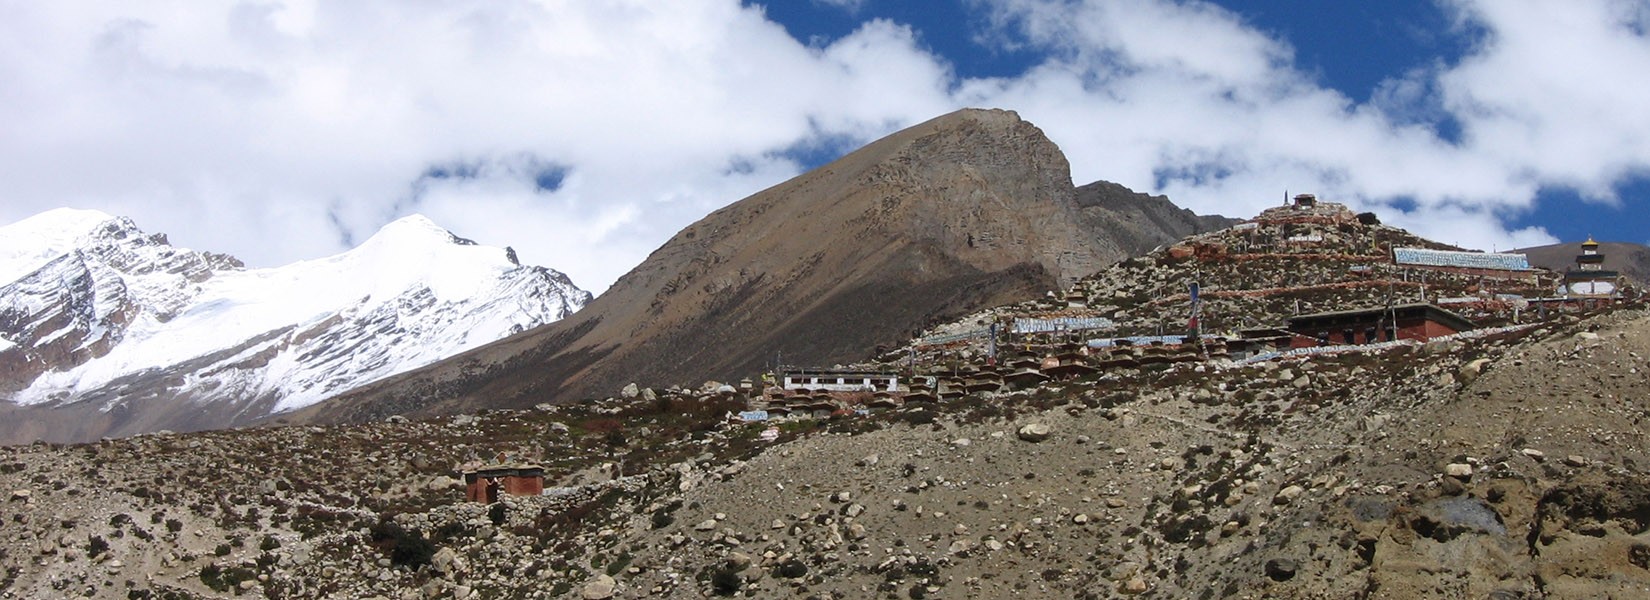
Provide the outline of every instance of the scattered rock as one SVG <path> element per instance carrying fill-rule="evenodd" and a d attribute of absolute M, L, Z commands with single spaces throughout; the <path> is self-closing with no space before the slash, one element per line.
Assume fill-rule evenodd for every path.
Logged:
<path fill-rule="evenodd" d="M 462 563 L 456 552 L 451 547 L 444 547 L 435 553 L 431 559 L 431 565 L 437 572 L 446 577 L 450 578 L 462 570 Z"/>
<path fill-rule="evenodd" d="M 596 578 L 586 584 L 581 591 L 581 596 L 586 600 L 605 600 L 613 597 L 616 590 L 616 582 L 613 577 L 605 574 L 599 574 Z"/>
<path fill-rule="evenodd" d="M 1442 494 L 1446 496 L 1456 496 L 1465 493 L 1466 489 L 1463 483 L 1463 479 L 1452 476 L 1446 476 L 1439 481 L 1440 485 L 1439 489 Z"/>
<path fill-rule="evenodd" d="M 1266 576 L 1275 581 L 1283 582 L 1293 579 L 1296 574 L 1298 564 L 1295 560 L 1287 558 L 1274 558 L 1265 563 L 1264 568 Z"/>
<path fill-rule="evenodd" d="M 1125 582 L 1120 590 L 1127 595 L 1136 595 L 1144 593 L 1149 590 L 1149 586 L 1143 578 L 1138 577 L 1134 577 Z"/>
<path fill-rule="evenodd" d="M 1280 490 L 1274 497 L 1273 502 L 1280 505 L 1286 505 L 1294 501 L 1305 492 L 1305 488 L 1299 485 L 1290 485 Z"/>
<path fill-rule="evenodd" d="M 1021 427 L 1017 432 L 1019 439 L 1029 442 L 1037 443 L 1044 441 L 1050 437 L 1051 430 L 1048 425 L 1040 423 L 1032 423 Z"/>
<path fill-rule="evenodd" d="M 742 552 L 729 552 L 728 559 L 728 566 L 736 570 L 743 570 L 748 568 L 753 564 L 753 560 L 751 556 Z"/>
<path fill-rule="evenodd" d="M 1451 463 L 1445 467 L 1445 473 L 1447 476 L 1462 480 L 1470 480 L 1473 474 L 1473 468 L 1470 464 L 1456 463 Z"/>
<path fill-rule="evenodd" d="M 1478 378 L 1490 361 L 1486 358 L 1479 358 L 1468 362 L 1461 367 L 1457 374 L 1457 378 L 1463 383 L 1471 383 Z"/>

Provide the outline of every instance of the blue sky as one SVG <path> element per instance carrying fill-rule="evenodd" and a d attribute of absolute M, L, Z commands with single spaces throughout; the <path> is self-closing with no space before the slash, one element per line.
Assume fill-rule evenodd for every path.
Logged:
<path fill-rule="evenodd" d="M 1067 153 L 1077 185 L 1106 178 L 1202 212 L 1244 217 L 1276 203 L 1284 192 L 1314 192 L 1441 241 L 1490 250 L 1583 238 L 1650 242 L 1650 110 L 1650 0 L 1401 0 L 1355 3 L 1290 0 L 963 0 L 920 2 L 884 0 L 482 0 L 419 5 L 389 0 L 218 3 L 90 1 L 69 3 L 0 2 L 0 224 L 62 205 L 124 214 L 184 246 L 232 253 L 258 266 L 337 253 L 395 218 L 418 212 L 478 243 L 515 246 L 523 261 L 563 269 L 580 285 L 599 292 L 681 228 L 708 213 L 898 129 L 968 105 L 1011 109 L 1038 126 Z"/>
<path fill-rule="evenodd" d="M 1209 3 L 1223 8 L 1243 24 L 1290 46 L 1293 51 L 1291 67 L 1320 85 L 1359 103 L 1369 103 L 1383 85 L 1412 71 L 1457 63 L 1489 34 L 1479 25 L 1458 22 L 1445 4 L 1428 0 L 1398 0 L 1352 3 L 1305 0 L 1218 0 Z M 795 37 L 820 47 L 850 34 L 868 19 L 883 19 L 908 24 L 918 31 L 920 44 L 949 60 L 959 78 L 1015 77 L 1046 59 L 1046 53 L 1023 48 L 1007 49 L 981 34 L 992 26 L 975 2 L 834 2 L 815 0 L 807 2 L 752 2 Z M 1530 209 L 1505 212 L 1501 219 L 1512 228 L 1541 228 L 1560 241 L 1577 241 L 1590 235 L 1604 239 L 1650 243 L 1650 177 L 1628 176 L 1614 182 L 1615 202 L 1589 198 L 1562 184 L 1541 187 Z M 1442 140 L 1461 142 L 1460 122 L 1445 115 L 1435 115 L 1426 122 Z M 1390 202 L 1401 208 L 1414 205 L 1403 197 L 1393 197 Z"/>

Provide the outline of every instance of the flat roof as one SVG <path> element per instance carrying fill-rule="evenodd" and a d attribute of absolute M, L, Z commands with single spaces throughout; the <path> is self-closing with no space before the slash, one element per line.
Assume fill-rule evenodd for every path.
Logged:
<path fill-rule="evenodd" d="M 1417 311 L 1434 316 L 1437 320 L 1462 331 L 1472 329 L 1473 325 L 1471 321 L 1457 314 L 1432 303 L 1417 302 L 1396 305 L 1324 312 L 1295 316 L 1288 319 L 1291 328 L 1297 327 L 1304 322 L 1329 320 L 1382 314 L 1389 311 L 1409 313 Z"/>
<path fill-rule="evenodd" d="M 461 469 L 460 472 L 465 474 L 486 472 L 505 471 L 537 470 L 543 471 L 544 467 L 538 464 L 522 463 L 520 464 L 504 464 L 486 465 L 477 467 Z"/>
<path fill-rule="evenodd" d="M 781 370 L 781 376 L 806 375 L 833 376 L 856 376 L 879 377 L 894 377 L 899 375 L 895 372 L 859 371 L 855 370 L 811 369 L 804 368 Z"/>

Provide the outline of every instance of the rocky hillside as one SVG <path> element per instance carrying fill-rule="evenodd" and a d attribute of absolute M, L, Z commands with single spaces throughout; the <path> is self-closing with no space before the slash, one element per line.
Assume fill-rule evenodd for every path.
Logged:
<path fill-rule="evenodd" d="M 1065 156 L 1037 127 L 1006 110 L 962 110 L 898 132 L 818 169 L 733 204 L 684 229 L 575 317 L 319 406 L 294 420 L 338 422 L 379 418 L 391 414 L 432 414 L 492 407 L 515 407 L 609 395 L 628 382 L 658 385 L 746 375 L 779 358 L 792 364 L 828 364 L 862 358 L 877 346 L 901 343 L 923 327 L 979 308 L 1037 296 L 1156 245 L 1225 221 L 1196 217 L 1157 198 L 1139 197 L 1108 183 L 1074 189 Z"/>
<path fill-rule="evenodd" d="M 246 269 L 232 257 L 172 247 L 162 234 L 144 233 L 130 220 L 92 211 L 60 209 L 0 228 L 0 294 L 0 442 L 72 441 L 166 429 L 189 430 L 235 426 L 308 404 L 377 379 L 429 363 L 570 314 L 590 298 L 558 271 L 518 264 L 510 250 L 477 246 L 416 215 L 391 223 L 359 247 L 340 255 L 269 269 Z"/>
<path fill-rule="evenodd" d="M 1650 591 L 1650 454 L 1641 391 L 1650 381 L 1650 313 L 1628 310 L 1581 317 L 1567 316 L 1488 336 L 1247 364 L 1201 363 L 1123 369 L 1076 381 L 862 416 L 786 422 L 772 443 L 758 438 L 762 425 L 726 425 L 722 415 L 739 405 L 729 392 L 661 390 L 644 399 L 331 428 L 301 427 L 144 436 L 77 446 L 33 445 L 0 449 L 0 597 L 189 598 L 539 598 L 576 597 L 1057 598 L 1634 598 Z M 553 493 L 489 505 L 465 503 L 453 467 L 500 453 L 545 464 Z"/>
<path fill-rule="evenodd" d="M 1551 272 L 1465 273 L 1400 267 L 1378 247 L 1440 247 L 1399 230 L 1358 221 L 1332 203 L 1306 210 L 1277 208 L 1234 228 L 1191 237 L 1074 283 L 1062 298 L 1012 304 L 981 313 L 1001 316 L 1096 311 L 1117 320 L 1116 335 L 1150 331 L 1155 320 L 1183 316 L 1184 300 L 1167 297 L 1190 276 L 1206 280 L 1211 310 L 1271 322 L 1293 313 L 1295 302 L 1321 310 L 1383 300 L 1389 289 L 1438 301 L 1461 296 L 1480 328 L 1427 341 L 1401 340 L 1235 358 L 1219 350 L 1185 351 L 1151 343 L 1081 359 L 1094 368 L 1065 378 L 1011 379 L 943 398 L 810 391 L 808 400 L 759 383 L 654 389 L 627 386 L 619 398 L 337 427 L 296 426 L 189 434 L 154 434 L 83 444 L 0 447 L 0 597 L 189 598 L 697 598 L 711 596 L 834 598 L 1638 598 L 1650 593 L 1650 411 L 1641 398 L 1650 380 L 1650 313 L 1638 295 L 1603 305 L 1556 303 L 1551 311 L 1521 310 L 1511 289 L 1544 289 Z M 545 470 L 546 494 L 466 503 L 460 469 L 485 462 L 536 463 Z M 980 353 L 925 351 L 911 356 L 912 380 L 949 371 L 989 374 Z M 1003 352 L 1050 358 L 1078 346 L 1059 333 L 1014 338 Z M 743 424 L 733 413 L 786 400 L 798 401 L 783 419 Z"/>

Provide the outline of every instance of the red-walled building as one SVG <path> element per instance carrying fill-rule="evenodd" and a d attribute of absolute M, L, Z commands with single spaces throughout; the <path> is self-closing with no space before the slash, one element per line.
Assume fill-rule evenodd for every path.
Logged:
<path fill-rule="evenodd" d="M 1425 340 L 1473 329 L 1471 321 L 1431 303 L 1413 303 L 1401 305 L 1303 315 L 1289 318 L 1288 329 L 1292 335 L 1290 346 L 1294 348 L 1334 345 L 1364 344 L 1398 340 Z"/>
<path fill-rule="evenodd" d="M 542 494 L 544 487 L 543 482 L 544 470 L 542 466 L 531 464 L 499 464 L 479 467 L 462 471 L 463 479 L 466 486 L 466 500 L 491 504 L 497 502 L 501 493 L 514 496 L 530 496 Z"/>

